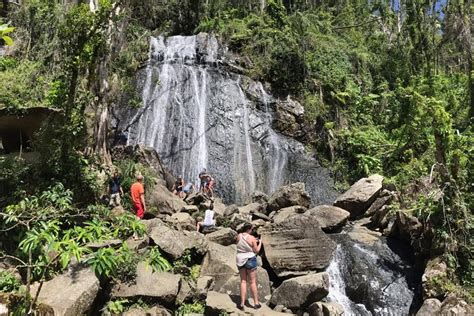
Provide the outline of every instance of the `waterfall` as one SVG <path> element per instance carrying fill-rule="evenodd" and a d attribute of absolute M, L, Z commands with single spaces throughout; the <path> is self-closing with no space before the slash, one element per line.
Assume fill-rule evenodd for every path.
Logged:
<path fill-rule="evenodd" d="M 252 194 L 255 190 L 271 193 L 286 182 L 304 181 L 318 203 L 330 202 L 334 198 L 329 172 L 318 166 L 316 161 L 306 155 L 303 144 L 279 133 L 271 127 L 275 117 L 275 104 L 280 101 L 267 93 L 261 83 L 231 71 L 223 65 L 229 60 L 214 36 L 202 33 L 194 36 L 151 37 L 150 41 L 149 62 L 138 76 L 138 85 L 141 90 L 142 103 L 140 109 L 129 109 L 121 115 L 117 128 L 127 132 L 129 145 L 140 144 L 155 148 L 165 165 L 174 175 L 182 175 L 186 182 L 198 182 L 198 174 L 204 167 L 216 179 L 216 192 L 225 202 L 241 204 L 249 201 Z"/>

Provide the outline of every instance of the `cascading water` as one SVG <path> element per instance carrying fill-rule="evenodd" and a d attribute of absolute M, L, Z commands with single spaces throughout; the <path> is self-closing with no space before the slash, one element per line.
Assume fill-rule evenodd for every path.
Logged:
<path fill-rule="evenodd" d="M 384 316 L 399 315 L 409 315 L 415 295 L 416 274 L 412 266 L 404 260 L 389 247 L 385 239 L 381 237 L 370 243 L 361 243 L 352 239 L 348 233 L 344 232 L 332 236 L 339 243 L 329 266 L 326 271 L 329 275 L 330 285 L 327 300 L 338 303 L 344 307 L 344 315 L 380 315 Z M 352 235 L 354 232 L 353 228 L 349 228 Z M 355 234 L 364 234 L 358 232 Z"/>
<path fill-rule="evenodd" d="M 275 105 L 279 100 L 266 93 L 261 83 L 239 74 L 234 73 L 223 66 L 227 61 L 223 48 L 219 46 L 215 37 L 204 34 L 193 36 L 179 36 L 150 38 L 150 59 L 146 69 L 141 73 L 142 107 L 123 114 L 122 125 L 117 128 L 128 132 L 128 145 L 141 144 L 155 148 L 166 166 L 176 175 L 183 175 L 186 181 L 198 182 L 198 174 L 204 167 L 216 178 L 216 191 L 226 202 L 241 203 L 248 202 L 251 195 L 256 189 L 270 194 L 286 182 L 305 182 L 314 202 L 319 204 L 332 201 L 334 194 L 331 187 L 332 182 L 328 171 L 318 166 L 317 162 L 306 154 L 303 145 L 295 140 L 280 134 L 272 128 L 275 112 Z"/>

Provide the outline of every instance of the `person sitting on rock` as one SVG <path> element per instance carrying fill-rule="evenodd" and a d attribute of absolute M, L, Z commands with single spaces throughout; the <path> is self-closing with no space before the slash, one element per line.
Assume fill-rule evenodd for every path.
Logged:
<path fill-rule="evenodd" d="M 247 279 L 250 279 L 250 289 L 254 303 L 254 308 L 257 309 L 261 307 L 258 296 L 257 285 L 257 260 L 256 255 L 260 252 L 262 245 L 262 239 L 259 240 L 251 235 L 254 226 L 250 223 L 245 223 L 240 231 L 242 232 L 237 237 L 237 249 L 236 262 L 240 276 L 240 294 L 241 300 L 240 305 L 236 306 L 241 310 L 244 310 L 244 306 L 247 298 Z"/>
<path fill-rule="evenodd" d="M 178 195 L 180 198 L 184 198 L 183 188 L 184 186 L 184 181 L 182 176 L 179 176 L 176 181 L 174 185 L 173 186 L 172 191 L 174 195 Z"/>
<path fill-rule="evenodd" d="M 121 202 L 121 196 L 123 196 L 123 190 L 121 186 L 120 177 L 118 171 L 115 171 L 112 177 L 109 181 L 108 189 L 109 197 L 109 206 L 113 207 L 120 206 Z"/>
<path fill-rule="evenodd" d="M 183 199 L 185 199 L 190 194 L 194 192 L 194 184 L 191 182 L 189 182 L 184 186 L 182 191 L 184 195 Z"/>
<path fill-rule="evenodd" d="M 202 218 L 198 218 L 198 222 L 197 223 L 196 228 L 198 232 L 202 232 L 206 230 L 208 230 L 214 227 L 216 223 L 216 222 L 214 218 L 214 207 L 213 203 L 211 203 L 209 208 L 205 212 L 204 221 L 202 221 Z"/>

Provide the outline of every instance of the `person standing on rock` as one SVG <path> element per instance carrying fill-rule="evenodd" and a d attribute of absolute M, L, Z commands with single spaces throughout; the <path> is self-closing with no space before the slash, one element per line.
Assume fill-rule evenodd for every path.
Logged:
<path fill-rule="evenodd" d="M 137 174 L 136 178 L 136 182 L 132 184 L 131 189 L 131 196 L 135 212 L 136 212 L 136 216 L 141 219 L 143 218 L 146 211 L 146 208 L 144 194 L 143 177 L 141 174 Z"/>
<path fill-rule="evenodd" d="M 254 308 L 257 309 L 261 307 L 258 296 L 257 285 L 257 260 L 256 255 L 260 252 L 262 245 L 262 240 L 257 240 L 251 233 L 253 229 L 253 225 L 251 223 L 247 223 L 242 227 L 241 232 L 237 237 L 237 250 L 236 261 L 240 276 L 240 289 L 241 303 L 237 306 L 240 310 L 244 310 L 244 307 L 247 295 L 247 280 L 250 279 L 250 289 L 254 303 Z"/>
<path fill-rule="evenodd" d="M 123 190 L 121 186 L 120 179 L 120 177 L 118 171 L 115 171 L 112 177 L 109 181 L 109 195 L 110 199 L 109 202 L 109 206 L 113 207 L 120 206 L 121 202 L 121 196 L 123 196 Z"/>

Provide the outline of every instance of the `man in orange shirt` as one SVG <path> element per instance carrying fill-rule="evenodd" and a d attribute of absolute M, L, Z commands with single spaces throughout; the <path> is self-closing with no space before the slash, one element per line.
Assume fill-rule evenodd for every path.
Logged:
<path fill-rule="evenodd" d="M 138 218 L 142 219 L 144 215 L 146 210 L 144 194 L 143 177 L 140 173 L 136 176 L 137 182 L 133 183 L 131 187 L 131 194 L 132 200 L 136 214 Z"/>

